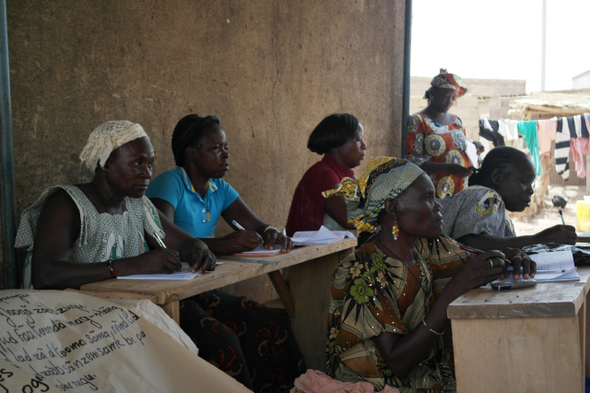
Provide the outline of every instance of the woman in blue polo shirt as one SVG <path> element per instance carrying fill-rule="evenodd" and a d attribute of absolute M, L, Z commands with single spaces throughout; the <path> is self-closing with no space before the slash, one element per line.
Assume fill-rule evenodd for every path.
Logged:
<path fill-rule="evenodd" d="M 263 240 L 266 248 L 273 248 L 275 243 L 280 244 L 283 252 L 291 251 L 293 244 L 291 240 L 263 221 L 250 209 L 231 185 L 221 179 L 229 170 L 229 153 L 225 134 L 217 117 L 192 114 L 181 119 L 175 127 L 172 138 L 172 149 L 177 168 L 161 174 L 151 182 L 146 194 L 157 208 L 177 225 L 196 237 L 204 241 L 215 254 L 229 254 L 251 250 Z M 180 325 L 197 344 L 201 356 L 256 392 L 277 392 L 289 390 L 295 378 L 305 371 L 305 365 L 290 332 L 288 317 L 246 298 L 234 296 L 218 291 L 210 291 L 181 302 Z M 224 237 L 215 238 L 215 229 L 221 215 L 236 231 Z M 235 220 L 245 231 L 231 223 Z"/>
<path fill-rule="evenodd" d="M 229 169 L 229 153 L 225 134 L 220 125 L 219 119 L 214 116 L 200 117 L 194 113 L 181 119 L 175 128 L 172 139 L 172 148 L 177 168 L 161 174 L 151 182 L 147 194 L 157 208 L 167 216 L 174 219 L 176 224 L 194 236 L 202 239 L 215 254 L 229 254 L 251 250 L 256 247 L 262 237 L 266 248 L 272 249 L 275 243 L 280 243 L 283 252 L 288 252 L 292 247 L 292 241 L 276 229 L 262 221 L 244 202 L 234 188 L 221 179 Z M 236 231 L 222 238 L 215 238 L 215 228 L 221 215 Z M 235 226 L 232 221 L 239 223 L 245 230 Z"/>

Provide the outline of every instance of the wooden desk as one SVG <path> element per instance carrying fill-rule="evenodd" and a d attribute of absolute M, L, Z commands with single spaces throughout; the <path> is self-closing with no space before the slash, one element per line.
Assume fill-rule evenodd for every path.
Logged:
<path fill-rule="evenodd" d="M 327 337 L 327 323 L 331 277 L 338 263 L 352 252 L 357 243 L 357 239 L 346 239 L 332 244 L 308 246 L 294 249 L 290 253 L 257 259 L 278 261 L 278 264 L 268 264 L 232 261 L 221 255 L 217 260 L 225 262 L 214 270 L 192 280 L 121 280 L 113 279 L 82 285 L 81 290 L 86 292 L 113 293 L 122 293 L 140 298 L 147 296 L 155 296 L 156 304 L 162 306 L 168 315 L 179 322 L 179 301 L 194 295 L 268 273 L 291 319 L 293 332 L 308 368 L 325 370 L 325 348 Z M 289 267 L 290 278 L 288 286 L 283 279 L 280 269 Z M 242 259 L 257 260 L 255 257 L 238 257 Z"/>
<path fill-rule="evenodd" d="M 447 312 L 452 325 L 458 393 L 482 392 L 584 392 L 585 377 L 589 375 L 588 363 L 589 344 L 586 339 L 589 326 L 587 315 L 588 292 L 590 287 L 590 267 L 579 267 L 581 282 L 541 283 L 534 288 L 497 292 L 488 287 L 471 290 L 449 305 Z"/>

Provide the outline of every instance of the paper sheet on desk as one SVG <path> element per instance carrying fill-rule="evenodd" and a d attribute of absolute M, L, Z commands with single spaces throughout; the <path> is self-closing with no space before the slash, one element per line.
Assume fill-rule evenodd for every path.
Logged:
<path fill-rule="evenodd" d="M 291 237 L 292 241 L 296 244 L 324 244 L 331 243 L 347 238 L 355 238 L 355 236 L 352 232 L 348 231 L 331 231 L 322 225 L 318 231 L 301 231 L 297 232 Z"/>
<path fill-rule="evenodd" d="M 181 262 L 182 266 L 181 270 L 170 274 L 139 274 L 135 275 L 121 276 L 117 277 L 117 279 L 123 279 L 146 280 L 190 280 L 200 275 L 199 272 L 188 272 L 189 264 L 186 262 Z M 224 262 L 217 261 L 215 265 L 220 265 Z"/>
<path fill-rule="evenodd" d="M 281 248 L 281 244 L 275 244 L 273 249 L 271 250 L 264 248 L 264 246 L 259 244 L 256 248 L 250 251 L 240 252 L 242 253 L 232 254 L 235 255 L 244 255 L 251 254 L 254 256 L 257 254 L 272 254 L 280 252 Z"/>

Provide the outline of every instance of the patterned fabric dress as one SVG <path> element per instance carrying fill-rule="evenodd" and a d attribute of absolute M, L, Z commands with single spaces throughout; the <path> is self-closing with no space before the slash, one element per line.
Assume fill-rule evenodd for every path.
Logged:
<path fill-rule="evenodd" d="M 422 323 L 422 318 L 426 315 L 440 291 L 452 276 L 471 255 L 459 249 L 459 244 L 450 238 L 442 237 L 434 240 L 418 239 L 415 249 L 418 256 L 417 265 L 409 266 L 398 260 L 387 256 L 373 244 L 365 244 L 341 263 L 334 274 L 332 282 L 332 298 L 329 311 L 327 358 L 327 373 L 334 378 L 346 382 L 366 381 L 374 385 L 376 391 L 381 391 L 386 384 L 398 387 L 402 393 L 413 392 L 434 392 L 451 391 L 455 390 L 454 366 L 451 352 L 444 344 L 442 336 L 429 355 L 405 378 L 397 377 L 388 369 L 373 340 L 382 333 L 388 332 L 405 335 Z"/>
<path fill-rule="evenodd" d="M 23 212 L 21 222 L 18 229 L 15 242 L 17 248 L 28 247 L 28 253 L 24 268 L 23 289 L 33 289 L 31 281 L 31 258 L 38 219 L 47 200 L 59 190 L 65 190 L 75 203 L 79 211 L 81 224 L 79 238 L 75 241 L 72 253 L 72 262 L 83 263 L 89 263 L 104 262 L 110 258 L 117 259 L 136 256 L 149 251 L 144 236 L 144 232 L 153 233 L 157 232 L 161 238 L 165 237 L 156 211 L 147 197 L 137 198 L 125 198 L 126 211 L 121 214 L 114 215 L 107 213 L 99 213 L 92 203 L 80 189 L 74 185 L 60 185 L 47 188 L 37 201 Z"/>
<path fill-rule="evenodd" d="M 281 393 L 292 389 L 295 379 L 306 371 L 306 367 L 291 331 L 289 318 L 286 313 L 275 309 L 270 309 L 246 297 L 231 295 L 218 290 L 203 293 L 182 301 L 180 305 L 180 326 L 193 340 L 199 349 L 199 356 L 234 378 L 256 393 Z"/>
<path fill-rule="evenodd" d="M 426 161 L 441 163 L 454 163 L 466 167 L 471 165 L 469 158 L 466 154 L 467 142 L 461 119 L 455 115 L 449 125 L 441 125 L 422 114 L 418 113 L 408 117 L 405 147 L 407 159 L 419 166 Z M 455 194 L 463 189 L 465 180 L 446 173 L 439 173 L 430 175 L 436 189 L 438 198 L 443 198 L 448 194 Z"/>
<path fill-rule="evenodd" d="M 495 191 L 489 188 L 482 186 L 471 186 L 456 194 L 439 201 L 442 207 L 440 212 L 443 216 L 443 235 L 458 239 L 467 235 L 484 233 L 489 235 L 501 237 L 516 237 L 513 223 L 506 211 L 504 202 L 499 194 Z"/>

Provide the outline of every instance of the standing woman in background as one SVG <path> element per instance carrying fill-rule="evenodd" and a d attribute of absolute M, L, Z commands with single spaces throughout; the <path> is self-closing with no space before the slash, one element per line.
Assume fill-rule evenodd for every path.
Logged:
<path fill-rule="evenodd" d="M 463 189 L 464 179 L 472 174 L 470 160 L 466 154 L 467 140 L 461 119 L 457 116 L 448 112 L 455 100 L 465 94 L 467 90 L 457 75 L 447 73 L 446 69 L 441 69 L 439 74 L 431 80 L 431 86 L 425 93 L 424 97 L 428 102 L 427 107 L 408 118 L 405 145 L 407 159 L 419 166 L 430 176 L 434 184 L 438 198 L 443 198 L 449 194 L 455 194 Z"/>
<path fill-rule="evenodd" d="M 358 167 L 363 159 L 367 146 L 363 139 L 363 127 L 355 116 L 348 114 L 332 114 L 321 121 L 312 132 L 308 140 L 307 146 L 311 151 L 324 156 L 322 160 L 318 162 L 308 169 L 299 183 L 295 191 L 289 213 L 286 229 L 287 236 L 291 236 L 298 231 L 318 230 L 323 225 L 331 230 L 354 229 L 354 225 L 348 223 L 346 204 L 342 196 L 334 196 L 326 199 L 322 196 L 322 192 L 335 188 L 339 185 L 341 179 L 345 177 L 355 178 L 352 168 Z"/>

